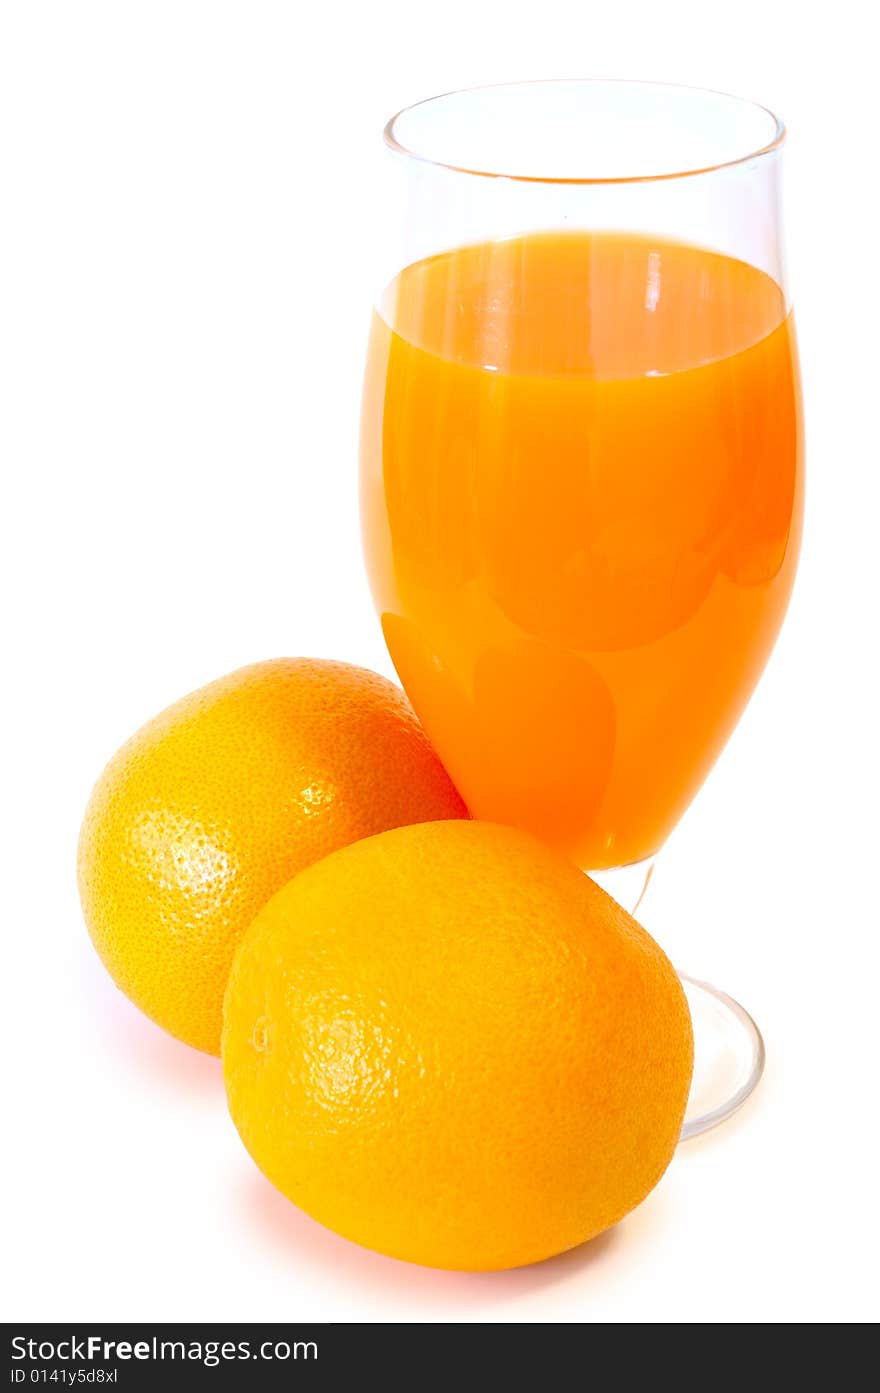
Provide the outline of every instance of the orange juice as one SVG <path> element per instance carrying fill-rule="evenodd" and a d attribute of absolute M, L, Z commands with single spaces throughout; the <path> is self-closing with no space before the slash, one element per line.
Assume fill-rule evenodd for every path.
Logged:
<path fill-rule="evenodd" d="M 591 869 L 627 864 L 655 853 L 698 789 L 731 732 L 760 675 L 782 621 L 794 577 L 802 512 L 802 428 L 794 329 L 778 284 L 755 267 L 710 251 L 645 235 L 538 233 L 457 249 L 411 265 L 388 288 L 372 323 L 362 422 L 362 507 L 368 571 L 391 657 L 428 733 L 474 816 L 524 826 Z"/>

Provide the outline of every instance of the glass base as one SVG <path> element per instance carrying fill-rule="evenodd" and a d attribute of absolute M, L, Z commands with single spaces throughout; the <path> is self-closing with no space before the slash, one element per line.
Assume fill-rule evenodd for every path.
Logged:
<path fill-rule="evenodd" d="M 681 1136 L 683 1141 L 707 1131 L 724 1121 L 740 1108 L 758 1084 L 764 1069 L 765 1049 L 761 1034 L 753 1019 L 740 1004 L 717 988 L 679 973 L 691 1012 L 695 1050 L 694 1073 Z"/>
<path fill-rule="evenodd" d="M 728 995 L 711 985 L 679 973 L 691 1012 L 695 1051 L 694 1073 L 681 1138 L 687 1140 L 713 1128 L 737 1111 L 757 1086 L 764 1069 L 765 1049 L 760 1031 L 748 1012 Z M 641 904 L 654 868 L 654 858 L 631 865 L 590 873 L 592 878 L 633 915 Z"/>

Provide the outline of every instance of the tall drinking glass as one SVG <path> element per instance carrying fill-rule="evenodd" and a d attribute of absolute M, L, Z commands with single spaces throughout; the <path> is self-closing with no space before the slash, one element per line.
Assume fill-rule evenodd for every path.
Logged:
<path fill-rule="evenodd" d="M 507 85 L 440 96 L 399 113 L 384 131 L 397 170 L 389 236 L 370 340 L 362 416 L 362 513 L 368 572 L 391 658 L 428 733 L 474 816 L 526 828 L 576 861 L 630 909 L 637 906 L 656 855 L 708 774 L 759 679 L 783 620 L 796 569 L 802 514 L 802 419 L 795 338 L 783 261 L 779 190 L 784 127 L 766 108 L 714 92 L 646 83 L 570 81 Z M 704 1130 L 732 1112 L 758 1082 L 764 1058 L 760 1035 L 746 1011 L 714 988 L 684 978 L 694 1019 L 698 1064 L 684 1136 Z"/>

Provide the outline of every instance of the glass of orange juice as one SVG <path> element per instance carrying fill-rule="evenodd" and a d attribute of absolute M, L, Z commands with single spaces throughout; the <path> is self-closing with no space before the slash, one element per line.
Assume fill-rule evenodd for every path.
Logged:
<path fill-rule="evenodd" d="M 768 110 L 725 94 L 660 84 L 567 80 L 514 84 L 450 94 L 407 108 L 386 126 L 398 198 L 370 338 L 362 414 L 362 517 L 368 573 L 390 655 L 423 725 L 475 817 L 518 825 L 561 849 L 630 909 L 638 906 L 656 855 L 698 790 L 749 700 L 779 632 L 793 583 L 800 540 L 803 484 L 802 414 L 795 337 L 783 260 L 779 186 L 784 127 Z M 698 1062 L 684 1136 L 695 1135 L 730 1115 L 756 1086 L 763 1064 L 762 1038 L 747 1012 L 715 988 L 684 978 L 695 1026 Z"/>

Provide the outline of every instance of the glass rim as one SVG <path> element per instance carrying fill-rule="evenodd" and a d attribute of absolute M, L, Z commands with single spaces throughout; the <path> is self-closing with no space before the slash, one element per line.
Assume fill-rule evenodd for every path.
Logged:
<path fill-rule="evenodd" d="M 410 104 L 398 110 L 387 122 L 383 131 L 384 142 L 392 153 L 448 172 L 486 179 L 497 179 L 530 184 L 588 186 L 637 184 L 692 178 L 744 165 L 780 150 L 787 137 L 786 125 L 770 108 L 754 100 L 716 89 L 687 84 L 637 79 L 580 78 L 558 79 L 547 78 L 479 85 L 446 91 Z M 586 175 L 549 175 L 516 173 L 449 162 L 435 158 L 405 144 L 398 139 L 396 128 L 403 119 L 423 107 L 458 97 L 506 90 L 542 87 L 577 86 L 595 88 L 606 86 L 629 87 L 690 94 L 697 96 L 723 98 L 762 113 L 771 119 L 774 128 L 772 137 L 758 148 L 751 148 L 740 155 L 691 168 L 639 174 L 594 176 Z"/>

